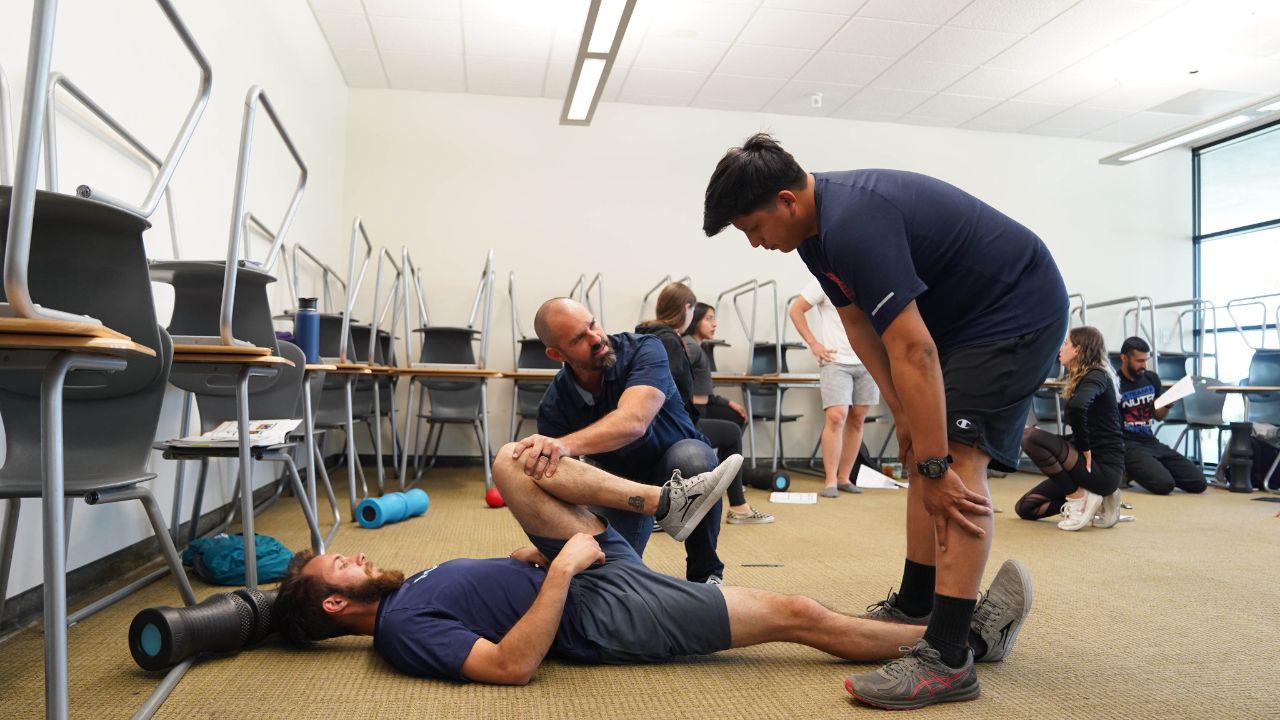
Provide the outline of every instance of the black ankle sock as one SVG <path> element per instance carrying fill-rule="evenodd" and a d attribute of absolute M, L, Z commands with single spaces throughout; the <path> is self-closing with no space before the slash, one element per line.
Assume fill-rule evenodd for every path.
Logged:
<path fill-rule="evenodd" d="M 931 611 L 933 602 L 936 571 L 934 566 L 916 563 L 908 559 L 905 563 L 902 579 L 894 606 L 899 610 L 912 617 L 922 617 Z"/>
<path fill-rule="evenodd" d="M 970 627 L 977 599 L 964 599 L 947 596 L 935 593 L 931 619 L 925 633 L 924 638 L 934 649 L 938 650 L 944 663 L 951 667 L 959 667 L 964 664 L 969 649 Z"/>
<path fill-rule="evenodd" d="M 655 518 L 660 519 L 664 517 L 668 513 L 670 505 L 669 488 L 663 487 L 660 492 L 660 496 L 654 516 Z"/>
<path fill-rule="evenodd" d="M 971 629 L 968 636 L 968 641 L 970 646 L 973 650 L 975 659 L 981 657 L 987 652 L 988 648 L 987 644 L 980 635 Z"/>

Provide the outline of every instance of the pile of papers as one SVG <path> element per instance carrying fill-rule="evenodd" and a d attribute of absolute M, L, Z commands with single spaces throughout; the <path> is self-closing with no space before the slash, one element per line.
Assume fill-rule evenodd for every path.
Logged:
<path fill-rule="evenodd" d="M 302 423 L 302 419 L 272 419 L 249 421 L 250 434 L 249 439 L 251 447 L 263 447 L 286 443 L 290 433 Z M 171 445 L 182 447 L 237 447 L 239 442 L 238 423 L 234 419 L 222 423 L 208 432 L 171 441 Z"/>

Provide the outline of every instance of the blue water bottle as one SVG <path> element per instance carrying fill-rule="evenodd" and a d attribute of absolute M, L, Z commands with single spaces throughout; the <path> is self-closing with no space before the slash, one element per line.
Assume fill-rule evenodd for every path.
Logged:
<path fill-rule="evenodd" d="M 317 308 L 317 298 L 299 298 L 294 320 L 294 333 L 297 344 L 305 354 L 307 363 L 319 363 L 319 314 Z"/>

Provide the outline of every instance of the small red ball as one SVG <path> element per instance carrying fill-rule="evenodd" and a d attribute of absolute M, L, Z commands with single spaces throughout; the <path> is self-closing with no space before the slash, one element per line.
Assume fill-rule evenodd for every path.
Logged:
<path fill-rule="evenodd" d="M 485 494 L 485 501 L 488 506 L 492 508 L 499 508 L 505 506 L 505 502 L 501 494 L 497 488 L 493 487 L 488 489 Z"/>

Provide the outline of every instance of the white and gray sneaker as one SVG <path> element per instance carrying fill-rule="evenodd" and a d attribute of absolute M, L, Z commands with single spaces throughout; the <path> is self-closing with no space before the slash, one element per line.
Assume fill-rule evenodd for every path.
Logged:
<path fill-rule="evenodd" d="M 983 653 L 974 658 L 979 662 L 995 662 L 1005 660 L 1032 605 L 1032 587 L 1028 571 L 1018 560 L 1009 559 L 1003 564 L 985 593 L 979 600 L 975 608 L 970 630 L 981 638 L 986 647 Z"/>
<path fill-rule="evenodd" d="M 738 454 L 733 454 L 713 470 L 685 479 L 678 470 L 674 471 L 670 480 L 663 485 L 663 493 L 667 496 L 668 504 L 666 513 L 654 519 L 661 525 L 662 530 L 681 542 L 685 540 L 726 491 L 742 465 L 743 457 Z"/>

